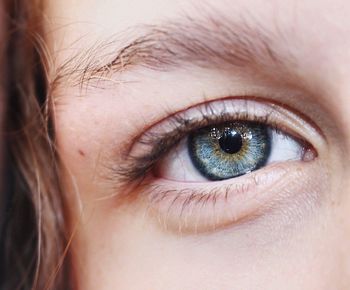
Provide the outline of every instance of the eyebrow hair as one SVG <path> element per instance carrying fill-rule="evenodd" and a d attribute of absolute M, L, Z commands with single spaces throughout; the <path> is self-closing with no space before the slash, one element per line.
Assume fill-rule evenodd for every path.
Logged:
<path fill-rule="evenodd" d="M 160 71 L 168 71 L 175 68 L 186 66 L 196 66 L 204 68 L 214 68 L 224 70 L 238 69 L 242 71 L 248 69 L 256 71 L 262 71 L 268 68 L 284 68 L 295 61 L 291 54 L 281 56 L 274 45 L 279 36 L 271 31 L 264 29 L 262 25 L 249 25 L 247 21 L 242 20 L 238 22 L 221 15 L 207 16 L 200 19 L 186 17 L 158 25 L 147 25 L 134 27 L 126 31 L 123 35 L 132 35 L 132 32 L 138 32 L 138 36 L 129 39 L 124 46 L 118 49 L 113 48 L 120 47 L 123 37 L 116 38 L 91 48 L 66 62 L 59 71 L 58 78 L 63 79 L 67 77 L 75 80 L 75 84 L 82 84 L 87 83 L 94 78 L 101 79 L 106 78 L 111 74 L 124 71 L 137 66 Z M 100 63 L 105 59 L 110 59 L 104 63 Z"/>

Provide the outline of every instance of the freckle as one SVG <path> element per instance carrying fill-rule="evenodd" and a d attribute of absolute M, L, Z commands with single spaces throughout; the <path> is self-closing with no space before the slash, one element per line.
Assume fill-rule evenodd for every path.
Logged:
<path fill-rule="evenodd" d="M 79 148 L 78 152 L 81 156 L 85 156 L 85 152 L 80 149 Z"/>

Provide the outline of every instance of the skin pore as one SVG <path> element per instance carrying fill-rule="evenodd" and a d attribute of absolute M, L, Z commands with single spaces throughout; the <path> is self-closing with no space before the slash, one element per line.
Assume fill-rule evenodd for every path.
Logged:
<path fill-rule="evenodd" d="M 55 124 L 58 150 L 61 157 L 65 194 L 71 206 L 69 214 L 73 236 L 71 248 L 72 266 L 77 289 L 179 290 L 288 289 L 346 289 L 350 282 L 350 208 L 349 192 L 350 109 L 349 96 L 350 3 L 344 0 L 276 1 L 245 0 L 240 1 L 136 0 L 131 1 L 64 0 L 48 2 L 47 38 L 51 56 Z M 304 151 L 291 160 L 282 152 L 277 161 L 241 176 L 215 182 L 207 180 L 197 173 L 186 156 L 181 141 L 191 132 L 215 123 L 222 123 L 228 119 L 263 122 L 296 141 Z"/>

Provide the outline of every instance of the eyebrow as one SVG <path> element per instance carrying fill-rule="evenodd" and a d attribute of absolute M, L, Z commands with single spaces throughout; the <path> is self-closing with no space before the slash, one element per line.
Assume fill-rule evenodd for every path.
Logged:
<path fill-rule="evenodd" d="M 124 32 L 124 37 L 119 37 L 100 44 L 69 60 L 60 69 L 59 80 L 67 77 L 71 80 L 75 79 L 76 84 L 88 83 L 93 78 L 101 79 L 106 78 L 111 74 L 125 71 L 134 67 L 142 67 L 159 71 L 168 71 L 178 67 L 195 66 L 205 68 L 227 70 L 237 69 L 242 72 L 248 70 L 258 72 L 276 69 L 283 70 L 294 63 L 294 56 L 289 52 L 283 55 L 276 49 L 275 44 L 279 38 L 283 39 L 283 36 L 278 35 L 278 29 L 274 32 L 268 30 L 257 24 L 253 25 L 244 20 L 238 21 L 220 15 L 213 16 L 207 16 L 200 19 L 185 17 L 157 25 L 147 25 L 134 27 Z M 130 39 L 120 48 L 121 43 L 125 36 L 132 35 L 135 30 L 139 34 Z M 103 59 L 111 59 L 104 63 Z"/>

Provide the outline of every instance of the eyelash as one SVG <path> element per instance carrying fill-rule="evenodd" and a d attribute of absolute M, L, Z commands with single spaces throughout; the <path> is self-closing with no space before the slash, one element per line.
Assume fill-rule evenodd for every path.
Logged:
<path fill-rule="evenodd" d="M 261 123 L 268 125 L 271 129 L 288 134 L 302 145 L 306 150 L 313 147 L 295 133 L 288 132 L 287 128 L 274 119 L 273 115 L 275 108 L 274 104 L 270 107 L 271 111 L 262 116 L 253 113 L 247 102 L 245 112 L 237 112 L 231 113 L 226 110 L 225 104 L 224 109 L 220 114 L 214 114 L 214 109 L 212 103 L 204 104 L 204 108 L 199 106 L 198 110 L 199 118 L 192 118 L 180 113 L 169 117 L 166 121 L 174 129 L 164 132 L 149 132 L 144 134 L 137 143 L 150 148 L 147 153 L 142 154 L 138 156 L 130 154 L 129 152 L 125 154 L 126 165 L 117 168 L 113 168 L 114 173 L 122 181 L 128 183 L 138 181 L 142 181 L 152 169 L 155 164 L 160 160 L 185 137 L 192 132 L 198 129 L 215 124 L 222 123 L 229 121 L 251 121 Z M 215 102 L 220 102 L 220 100 Z"/>
<path fill-rule="evenodd" d="M 172 115 L 152 126 L 125 148 L 121 155 L 122 159 L 111 167 L 114 183 L 117 179 L 118 188 L 124 193 L 119 197 L 132 202 L 137 201 L 144 205 L 144 214 L 155 217 L 166 231 L 173 231 L 177 233 L 202 233 L 212 231 L 245 221 L 258 216 L 270 208 L 276 196 L 288 198 L 293 181 L 298 179 L 298 185 L 309 182 L 310 171 L 316 163 L 306 161 L 315 160 L 318 156 L 318 152 L 315 148 L 320 148 L 321 141 L 319 128 L 311 121 L 287 107 L 263 99 L 231 97 L 194 106 Z M 301 159 L 296 161 L 272 163 L 263 168 L 236 178 L 219 181 L 181 182 L 165 179 L 157 176 L 157 167 L 167 155 L 173 149 L 193 131 L 205 127 L 231 121 L 248 121 L 262 123 L 271 129 L 282 133 L 298 142 L 302 148 Z M 306 163 L 303 167 L 299 164 L 300 160 Z"/>

